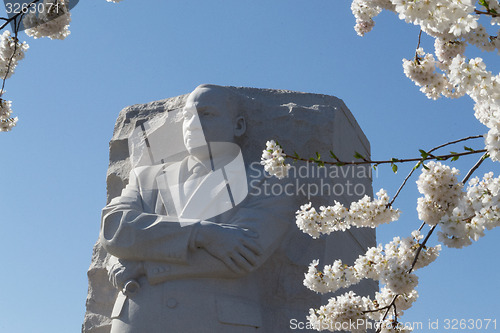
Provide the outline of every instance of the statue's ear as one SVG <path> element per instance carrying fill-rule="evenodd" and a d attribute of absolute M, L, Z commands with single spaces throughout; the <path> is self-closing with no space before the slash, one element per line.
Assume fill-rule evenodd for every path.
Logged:
<path fill-rule="evenodd" d="M 242 116 L 240 116 L 236 118 L 235 122 L 234 131 L 234 135 L 237 137 L 239 137 L 243 135 L 246 131 L 246 121 L 244 117 Z"/>

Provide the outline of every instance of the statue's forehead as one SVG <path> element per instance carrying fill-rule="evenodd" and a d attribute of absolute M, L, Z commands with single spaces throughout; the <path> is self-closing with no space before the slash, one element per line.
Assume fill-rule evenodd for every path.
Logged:
<path fill-rule="evenodd" d="M 224 105 L 228 98 L 228 92 L 218 88 L 197 88 L 190 94 L 187 100 L 186 104 L 193 104 L 197 106 L 212 105 L 218 105 L 216 106 Z"/>

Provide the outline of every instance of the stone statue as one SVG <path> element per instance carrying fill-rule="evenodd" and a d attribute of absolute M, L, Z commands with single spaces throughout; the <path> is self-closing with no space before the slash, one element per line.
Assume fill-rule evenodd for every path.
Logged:
<path fill-rule="evenodd" d="M 126 282 L 134 281 L 133 292 L 125 291 L 119 294 L 115 307 L 111 332 L 196 332 L 202 324 L 206 332 L 247 332 L 263 327 L 257 281 L 252 275 L 276 249 L 290 225 L 279 211 L 287 208 L 278 197 L 256 197 L 248 196 L 244 164 L 234 166 L 239 155 L 234 156 L 227 146 L 243 135 L 246 129 L 245 118 L 238 114 L 237 106 L 230 103 L 227 89 L 222 87 L 200 86 L 190 94 L 183 112 L 183 134 L 185 146 L 190 155 L 179 162 L 137 168 L 132 170 L 129 183 L 120 196 L 114 199 L 103 211 L 101 242 L 107 251 L 121 260 L 114 274 L 116 287 L 123 289 Z"/>
<path fill-rule="evenodd" d="M 302 286 L 303 275 L 312 259 L 318 258 L 327 262 L 340 257 L 346 262 L 352 261 L 369 246 L 374 246 L 374 230 L 359 229 L 316 240 L 300 232 L 294 224 L 294 213 L 300 205 L 311 201 L 315 204 L 329 204 L 333 199 L 347 203 L 371 192 L 371 180 L 366 167 L 351 173 L 349 169 L 335 170 L 341 176 L 335 177 L 332 170 L 319 176 L 317 166 L 303 165 L 282 182 L 265 176 L 258 164 L 258 157 L 267 139 L 276 138 L 285 146 L 297 148 L 299 153 L 307 156 L 315 142 L 313 133 L 304 134 L 299 126 L 285 135 L 278 122 L 264 125 L 269 115 L 261 114 L 256 122 L 253 116 L 258 112 L 271 112 L 255 95 L 262 92 L 255 89 L 201 85 L 174 106 L 136 121 L 127 132 L 129 173 L 127 186 L 119 193 L 115 193 L 103 210 L 100 240 L 96 246 L 97 251 L 104 254 L 109 280 L 117 291 L 112 310 L 102 311 L 111 322 L 87 314 L 94 322 L 98 319 L 103 325 L 92 323 L 88 318 L 84 332 L 138 333 L 147 332 L 286 332 L 303 322 L 310 307 L 318 307 L 326 301 Z M 352 116 L 339 100 L 329 96 L 293 93 L 306 107 L 290 102 L 278 101 L 281 114 L 300 121 L 304 111 L 317 116 L 317 127 L 336 124 L 334 136 L 344 136 L 329 143 L 341 159 L 356 150 L 369 155 L 369 146 Z M 322 111 L 322 105 L 309 102 L 330 99 L 339 105 L 333 116 Z M 290 91 L 265 91 L 273 101 L 289 98 Z M 357 292 L 364 294 L 373 292 L 377 288 L 371 281 L 357 286 Z M 317 189 L 348 189 L 350 185 L 353 193 L 318 193 Z M 276 135 L 259 133 L 261 127 L 275 126 Z M 361 184 L 364 190 L 357 192 L 352 186 Z M 349 147 L 336 148 L 343 139 Z"/>

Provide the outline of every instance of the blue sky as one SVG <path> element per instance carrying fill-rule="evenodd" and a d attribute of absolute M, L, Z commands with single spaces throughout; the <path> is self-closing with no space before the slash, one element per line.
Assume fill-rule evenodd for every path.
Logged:
<path fill-rule="evenodd" d="M 105 179 L 108 161 L 108 145 L 118 113 L 123 107 L 187 93 L 202 83 L 284 89 L 333 95 L 343 99 L 357 119 L 371 143 L 373 158 L 412 157 L 417 152 L 454 139 L 487 132 L 474 116 L 470 99 L 430 101 L 403 75 L 402 58 L 413 57 L 419 30 L 398 20 L 394 14 L 386 13 L 379 17 L 374 31 L 363 38 L 356 36 L 349 1 L 247 0 L 138 1 L 128 0 L 115 4 L 95 0 L 80 2 L 72 11 L 71 35 L 64 41 L 34 40 L 21 35 L 31 46 L 7 85 L 5 98 L 11 99 L 20 124 L 10 133 L 1 133 L 2 148 L 0 200 L 1 216 L 0 250 L 3 266 L 0 284 L 4 286 L 0 302 L 0 332 L 30 333 L 35 332 L 79 332 L 83 320 L 87 290 L 87 272 L 100 224 L 100 211 L 106 202 Z M 500 232 L 495 229 L 474 245 L 462 250 L 445 249 L 434 264 L 420 271 L 419 299 L 402 321 L 422 322 L 425 332 L 429 320 L 439 320 L 442 329 L 446 318 L 468 319 L 497 318 L 499 297 L 497 244 Z M 406 236 L 420 225 L 415 211 L 417 194 L 414 177 L 405 192 L 395 203 L 403 212 L 400 221 L 378 229 L 378 241 L 385 243 L 397 235 Z M 410 165 L 395 174 L 381 166 L 374 183 L 375 190 L 382 187 L 394 194 Z M 476 159 L 463 157 L 455 165 L 465 174 Z M 478 174 L 491 170 L 499 174 L 499 164 L 485 163 Z M 500 64 L 495 56 L 489 56 L 492 69 L 498 72 Z M 424 38 L 423 46 L 431 52 L 432 41 Z"/>

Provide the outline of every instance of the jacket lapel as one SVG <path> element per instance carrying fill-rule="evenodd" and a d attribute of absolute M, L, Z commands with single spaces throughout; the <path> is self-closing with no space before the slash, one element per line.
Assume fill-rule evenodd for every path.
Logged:
<path fill-rule="evenodd" d="M 181 216 L 188 218 L 196 218 L 205 220 L 222 213 L 229 209 L 233 208 L 229 194 L 226 187 L 226 182 L 220 169 L 210 172 L 202 181 L 197 188 L 188 199 L 182 211 Z"/>

